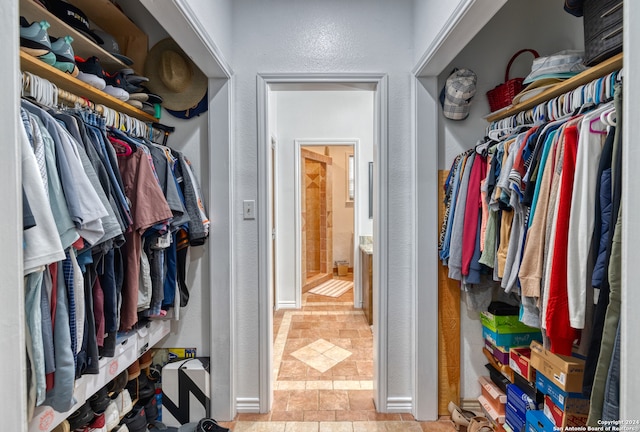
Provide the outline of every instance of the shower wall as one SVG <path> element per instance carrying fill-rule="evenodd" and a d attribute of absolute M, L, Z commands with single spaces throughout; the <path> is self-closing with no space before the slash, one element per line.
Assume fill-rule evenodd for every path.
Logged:
<path fill-rule="evenodd" d="M 301 200 L 302 274 L 303 288 L 304 292 L 331 278 L 333 273 L 332 256 L 333 245 L 332 240 L 332 185 L 331 171 L 332 159 L 327 156 L 307 150 L 303 148 L 301 152 L 301 173 L 302 177 Z"/>

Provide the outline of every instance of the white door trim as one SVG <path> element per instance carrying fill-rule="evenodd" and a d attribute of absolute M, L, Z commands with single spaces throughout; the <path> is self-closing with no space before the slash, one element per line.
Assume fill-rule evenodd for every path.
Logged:
<path fill-rule="evenodd" d="M 295 230 L 296 234 L 295 249 L 295 307 L 299 310 L 302 306 L 302 282 L 301 277 L 302 273 L 301 264 L 302 253 L 301 226 L 301 212 L 302 208 L 301 197 L 301 168 L 300 163 L 301 147 L 306 146 L 334 146 L 338 145 L 347 146 L 353 146 L 353 150 L 355 159 L 355 175 L 356 183 L 355 190 L 358 190 L 359 169 L 358 164 L 360 160 L 360 140 L 354 138 L 350 139 L 298 139 L 294 140 L 294 154 L 295 166 L 294 171 L 295 179 Z M 357 255 L 359 234 L 359 215 L 362 210 L 362 199 L 355 199 L 353 227 L 354 237 L 353 252 L 354 260 L 353 264 L 354 284 L 354 307 L 358 308 L 362 307 L 362 300 L 360 279 L 354 276 L 359 274 L 359 260 Z"/>
<path fill-rule="evenodd" d="M 272 383 L 273 299 L 271 283 L 272 259 L 270 247 L 270 238 L 271 216 L 269 206 L 269 178 L 272 168 L 269 162 L 270 137 L 268 127 L 269 112 L 268 97 L 270 86 L 277 84 L 362 83 L 375 85 L 374 112 L 375 119 L 374 144 L 374 189 L 377 193 L 374 200 L 374 299 L 374 344 L 374 398 L 378 411 L 387 412 L 387 303 L 388 279 L 387 275 L 388 255 L 388 204 L 388 78 L 386 74 L 257 74 L 258 149 L 258 252 L 259 306 L 260 398 L 260 412 L 270 412 L 273 392 Z"/>

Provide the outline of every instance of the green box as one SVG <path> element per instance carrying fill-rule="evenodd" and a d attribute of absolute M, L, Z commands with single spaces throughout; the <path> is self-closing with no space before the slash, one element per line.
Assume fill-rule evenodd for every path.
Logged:
<path fill-rule="evenodd" d="M 540 329 L 527 326 L 520 321 L 517 315 L 498 316 L 485 311 L 483 311 L 480 316 L 483 327 L 484 326 L 496 333 L 504 334 L 523 333 L 535 332 L 540 331 Z"/>

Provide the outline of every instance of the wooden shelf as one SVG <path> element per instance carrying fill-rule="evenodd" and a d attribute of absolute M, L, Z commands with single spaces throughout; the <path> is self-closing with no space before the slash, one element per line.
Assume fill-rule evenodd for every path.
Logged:
<path fill-rule="evenodd" d="M 623 58 L 623 53 L 620 53 L 615 56 L 595 66 L 591 67 L 579 74 L 556 85 L 528 100 L 519 104 L 510 107 L 502 111 L 490 114 L 486 118 L 487 122 L 491 122 L 505 118 L 527 109 L 534 107 L 539 104 L 565 93 L 594 80 L 622 68 Z"/>
<path fill-rule="evenodd" d="M 109 0 L 67 0 L 72 4 L 79 8 L 86 14 L 89 19 L 106 32 L 114 36 L 118 43 L 119 48 L 122 54 L 132 59 L 134 63 L 131 67 L 137 71 L 143 72 L 144 68 L 144 64 L 148 50 L 148 36 L 113 3 Z"/>
<path fill-rule="evenodd" d="M 155 117 L 97 89 L 45 63 L 40 60 L 21 51 L 20 55 L 22 71 L 30 72 L 48 80 L 60 88 L 78 96 L 84 97 L 97 104 L 101 104 L 120 112 L 147 122 L 154 122 L 158 120 Z"/>
<path fill-rule="evenodd" d="M 73 39 L 72 47 L 75 54 L 83 58 L 87 58 L 95 55 L 100 59 L 100 63 L 105 70 L 109 72 L 113 72 L 126 67 L 126 65 L 99 46 L 82 33 L 76 30 L 62 21 L 49 11 L 33 0 L 20 0 L 20 15 L 25 17 L 29 22 L 46 20 L 51 25 L 47 31 L 50 36 L 58 37 L 71 36 Z"/>

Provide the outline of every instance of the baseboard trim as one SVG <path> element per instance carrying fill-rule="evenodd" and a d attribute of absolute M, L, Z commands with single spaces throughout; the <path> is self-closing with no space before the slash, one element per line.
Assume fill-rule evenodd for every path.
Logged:
<path fill-rule="evenodd" d="M 236 411 L 239 413 L 260 413 L 260 403 L 259 398 L 236 398 Z"/>
<path fill-rule="evenodd" d="M 411 397 L 387 397 L 387 413 L 411 413 L 413 408 L 413 402 Z"/>
<path fill-rule="evenodd" d="M 297 309 L 297 306 L 295 301 L 282 301 L 278 302 L 278 309 Z"/>

